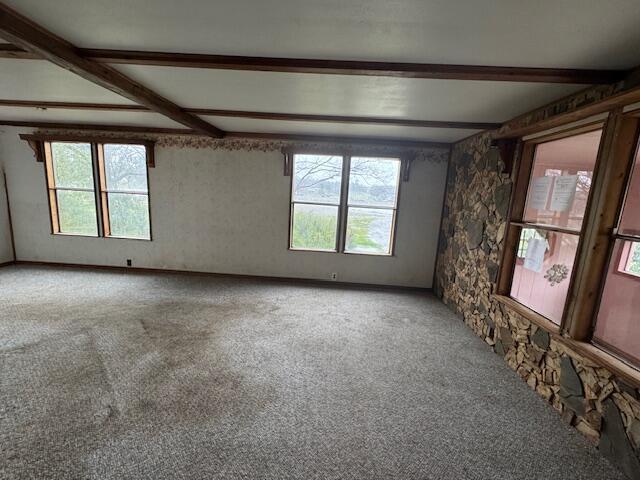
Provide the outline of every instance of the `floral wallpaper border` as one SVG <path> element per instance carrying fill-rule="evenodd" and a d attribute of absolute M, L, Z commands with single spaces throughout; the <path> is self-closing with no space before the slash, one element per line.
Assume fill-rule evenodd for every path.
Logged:
<path fill-rule="evenodd" d="M 311 142 L 267 139 L 247 137 L 239 137 L 218 139 L 197 135 L 179 135 L 144 133 L 130 133 L 93 130 L 40 129 L 35 133 L 42 134 L 89 135 L 96 135 L 107 138 L 131 138 L 155 141 L 157 147 L 165 148 L 194 149 L 209 149 L 231 151 L 249 151 L 270 152 L 294 149 L 323 152 L 322 151 L 333 150 L 344 151 L 345 153 L 354 152 L 361 154 L 387 156 L 409 155 L 415 160 L 422 160 L 437 163 L 448 162 L 450 149 L 443 147 L 419 148 L 388 145 L 372 145 L 364 143 L 324 142 Z"/>

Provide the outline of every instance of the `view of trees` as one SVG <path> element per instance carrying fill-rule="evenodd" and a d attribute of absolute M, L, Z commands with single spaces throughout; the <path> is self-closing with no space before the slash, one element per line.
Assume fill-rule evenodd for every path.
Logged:
<path fill-rule="evenodd" d="M 150 238 L 148 206 L 148 197 L 145 148 L 140 145 L 127 145 L 105 144 L 104 148 L 105 172 L 111 234 L 115 236 L 138 238 Z M 53 142 L 52 147 L 52 159 L 60 229 L 61 233 L 67 233 L 96 236 L 98 233 L 96 203 L 94 187 L 93 162 L 90 144 Z"/>
<path fill-rule="evenodd" d="M 75 234 L 97 236 L 97 219 L 94 187 L 91 145 L 87 143 L 52 143 L 53 170 L 56 193 L 58 215 L 60 232 Z"/>
<path fill-rule="evenodd" d="M 375 158 L 352 157 L 349 173 L 348 215 L 345 250 L 355 252 L 389 253 L 400 166 L 399 160 Z M 292 244 L 293 248 L 324 249 L 336 249 L 337 222 L 340 199 L 343 166 L 342 157 L 317 155 L 296 155 L 294 165 L 293 191 L 292 200 L 294 202 Z"/>
<path fill-rule="evenodd" d="M 640 276 L 640 242 L 634 242 L 631 247 L 629 262 L 627 266 L 627 271 Z"/>
<path fill-rule="evenodd" d="M 149 239 L 150 233 L 146 156 L 145 147 L 140 145 L 112 144 L 104 144 L 104 150 L 106 182 L 108 194 L 110 229 L 113 236 Z"/>

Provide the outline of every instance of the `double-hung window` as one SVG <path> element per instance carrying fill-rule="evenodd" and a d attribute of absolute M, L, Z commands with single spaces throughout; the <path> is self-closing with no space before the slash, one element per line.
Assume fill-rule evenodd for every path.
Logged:
<path fill-rule="evenodd" d="M 112 237 L 151 240 L 147 164 L 149 156 L 148 149 L 153 147 L 145 144 L 57 141 L 43 141 L 52 232 L 56 234 L 97 237 Z"/>
<path fill-rule="evenodd" d="M 95 183 L 95 175 L 92 158 L 92 145 L 88 143 L 68 143 L 57 142 L 45 144 L 47 163 L 47 177 L 53 233 L 92 236 L 98 236 L 98 223 L 96 206 Z"/>
<path fill-rule="evenodd" d="M 149 204 L 146 155 L 146 147 L 142 145 L 124 144 L 98 144 L 99 171 L 101 182 L 101 201 L 103 208 L 103 223 L 105 236 L 132 238 L 150 239 Z"/>
<path fill-rule="evenodd" d="M 602 131 L 598 129 L 593 131 L 545 142 L 533 144 L 527 149 L 531 160 L 524 213 L 512 220 L 511 226 L 520 232 L 510 292 L 511 297 L 557 324 L 561 323 L 581 232 Z"/>
<path fill-rule="evenodd" d="M 611 234 L 612 250 L 596 321 L 593 341 L 599 346 L 640 365 L 640 152 L 636 151 L 634 166 L 617 226 Z"/>
<path fill-rule="evenodd" d="M 339 155 L 295 154 L 293 159 L 291 195 L 291 215 L 289 247 L 294 250 L 308 250 L 359 254 L 392 255 L 398 200 L 401 163 L 400 158 Z"/>

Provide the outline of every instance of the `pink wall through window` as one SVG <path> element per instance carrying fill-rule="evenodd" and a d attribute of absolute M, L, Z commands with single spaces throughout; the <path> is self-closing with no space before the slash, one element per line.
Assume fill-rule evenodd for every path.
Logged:
<path fill-rule="evenodd" d="M 521 250 L 515 266 L 510 295 L 521 303 L 548 318 L 556 324 L 561 323 L 581 229 L 598 152 L 602 131 L 597 130 L 539 144 L 536 148 L 527 195 L 524 218 L 525 222 L 542 226 L 559 227 L 569 232 L 554 232 L 543 228 L 521 229 Z M 526 262 L 531 252 L 524 247 L 528 242 L 522 239 L 535 230 L 545 244 L 543 259 L 540 255 L 537 262 Z"/>
<path fill-rule="evenodd" d="M 616 241 L 612 255 L 606 279 L 598 315 L 594 337 L 595 342 L 601 344 L 639 364 L 640 364 L 640 278 L 637 274 L 639 270 L 637 252 L 640 247 L 640 154 L 636 154 L 635 164 L 628 189 L 619 229 L 620 233 L 638 237 L 638 242 L 620 239 Z"/>
<path fill-rule="evenodd" d="M 560 325 L 565 304 L 579 238 L 577 235 L 549 232 L 543 232 L 546 236 L 546 242 L 548 246 L 541 269 L 537 272 L 529 268 L 525 268 L 524 259 L 517 258 L 512 283 L 511 296 L 515 299 L 549 319 L 555 323 Z"/>
<path fill-rule="evenodd" d="M 640 149 L 636 153 L 634 166 L 626 196 L 625 203 L 621 219 L 620 229 L 620 233 L 640 236 Z"/>
<path fill-rule="evenodd" d="M 618 239 L 615 246 L 606 280 L 594 334 L 595 341 L 604 344 L 621 353 L 640 363 L 640 277 L 624 272 L 624 266 L 620 261 L 622 252 L 627 242 Z"/>

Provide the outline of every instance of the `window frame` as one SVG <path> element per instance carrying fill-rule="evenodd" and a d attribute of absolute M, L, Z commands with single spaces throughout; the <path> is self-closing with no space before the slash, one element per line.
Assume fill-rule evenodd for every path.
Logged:
<path fill-rule="evenodd" d="M 344 153 L 330 152 L 317 152 L 297 151 L 291 155 L 291 164 L 289 201 L 290 205 L 289 212 L 289 221 L 288 250 L 306 252 L 331 253 L 339 253 L 341 246 L 341 238 L 340 233 L 342 225 L 342 205 L 343 195 L 345 188 L 345 170 L 347 163 L 347 158 Z M 338 204 L 316 202 L 294 201 L 293 194 L 293 185 L 295 173 L 295 163 L 297 155 L 312 155 L 342 158 L 341 173 L 341 182 Z M 335 238 L 335 249 L 303 248 L 293 246 L 294 214 L 295 204 L 308 205 L 328 206 L 337 208 L 337 214 Z"/>
<path fill-rule="evenodd" d="M 586 120 L 579 125 L 567 125 L 548 135 L 540 134 L 534 138 L 523 138 L 513 139 L 518 143 L 512 158 L 515 166 L 511 174 L 513 186 L 506 222 L 505 238 L 502 248 L 500 266 L 493 290 L 492 298 L 514 310 L 535 324 L 550 332 L 553 337 L 586 355 L 599 360 L 623 377 L 640 384 L 640 364 L 596 342 L 593 335 L 608 270 L 612 262 L 621 262 L 619 255 L 614 258 L 613 253 L 616 240 L 640 240 L 636 236 L 622 235 L 617 231 L 635 160 L 636 149 L 640 148 L 640 122 L 637 112 L 623 112 L 623 107 L 609 110 L 607 118 L 590 121 Z M 510 297 L 511 282 L 517 256 L 517 248 L 520 229 L 529 225 L 522 221 L 531 176 L 536 144 L 599 129 L 603 129 L 599 147 L 590 190 L 580 231 L 580 237 L 561 323 L 557 325 L 545 317 Z M 626 275 L 631 275 L 625 272 L 615 272 Z"/>
<path fill-rule="evenodd" d="M 566 326 L 568 309 L 572 287 L 575 281 L 576 267 L 580 260 L 579 254 L 587 226 L 587 222 L 593 190 L 601 161 L 601 155 L 605 132 L 605 121 L 599 121 L 549 134 L 521 141 L 515 172 L 509 211 L 505 229 L 507 242 L 504 243 L 498 279 L 494 293 L 495 297 L 507 297 L 519 306 L 518 310 L 528 317 L 534 318 L 546 328 L 553 332 L 558 333 L 562 332 Z M 537 147 L 542 144 L 592 132 L 602 130 L 601 136 L 592 178 L 592 182 L 580 229 L 525 221 L 526 204 L 532 177 Z M 520 259 L 518 256 L 521 231 L 526 228 L 561 234 L 577 236 L 578 240 L 576 253 L 572 267 L 571 275 L 568 279 L 569 285 L 560 323 L 556 323 L 542 314 L 523 304 L 511 296 L 511 288 L 516 265 Z M 515 251 L 511 245 L 515 242 Z"/>
<path fill-rule="evenodd" d="M 615 259 L 612 260 L 616 266 L 615 274 L 630 277 L 636 281 L 640 281 L 640 275 L 627 270 L 628 266 L 632 259 L 633 250 L 640 247 L 640 237 L 632 237 L 636 239 L 634 241 L 626 236 L 622 238 L 617 238 L 624 243 Z"/>
<path fill-rule="evenodd" d="M 36 153 L 36 158 L 44 163 L 44 168 L 50 224 L 50 234 L 55 235 L 88 238 L 108 238 L 126 240 L 153 241 L 151 206 L 151 191 L 149 179 L 149 168 L 155 167 L 154 150 L 155 142 L 147 140 L 141 140 L 126 138 L 108 138 L 58 136 L 53 135 L 44 137 L 23 135 L 22 138 L 30 142 L 38 142 L 37 148 L 32 147 Z M 117 145 L 124 144 L 141 146 L 145 148 L 145 168 L 147 193 L 127 193 L 143 195 L 147 196 L 149 234 L 148 238 L 111 235 L 108 198 L 109 193 L 115 193 L 107 188 L 104 153 L 104 145 Z M 91 145 L 91 154 L 94 198 L 96 210 L 97 234 L 93 235 L 61 232 L 59 224 L 59 211 L 57 203 L 56 188 L 50 186 L 55 184 L 52 149 L 52 143 L 82 143 Z M 38 158 L 38 151 L 42 154 L 42 158 Z"/>
<path fill-rule="evenodd" d="M 65 236 L 75 236 L 89 238 L 96 238 L 100 237 L 99 214 L 98 210 L 96 172 L 93 156 L 94 145 L 90 142 L 72 141 L 59 141 L 54 142 L 44 142 L 45 170 L 45 178 L 47 190 L 47 200 L 48 200 L 51 234 Z M 91 153 L 91 157 L 92 189 L 57 187 L 55 179 L 55 172 L 52 147 L 51 143 L 67 143 L 86 144 L 90 145 Z M 66 191 L 80 191 L 93 193 L 94 199 L 94 203 L 96 215 L 96 235 L 73 232 L 62 232 L 60 228 L 58 197 L 57 193 L 59 190 Z"/>
<path fill-rule="evenodd" d="M 379 155 L 372 152 L 346 152 L 321 150 L 317 151 L 309 150 L 296 150 L 285 154 L 290 157 L 290 164 L 289 171 L 285 165 L 285 173 L 289 175 L 289 225 L 287 250 L 295 252 L 306 252 L 325 253 L 364 256 L 391 257 L 396 256 L 395 248 L 396 244 L 398 217 L 402 183 L 407 180 L 406 173 L 406 159 L 401 155 Z M 300 248 L 292 246 L 294 214 L 294 204 L 326 205 L 320 203 L 308 202 L 293 202 L 293 186 L 295 170 L 295 157 L 299 155 L 337 156 L 342 157 L 342 167 L 340 197 L 338 208 L 336 239 L 336 248 L 328 250 L 322 249 Z M 349 205 L 349 183 L 352 157 L 359 158 L 370 158 L 394 160 L 399 162 L 398 180 L 396 190 L 394 207 L 372 207 L 353 205 Z M 359 208 L 372 208 L 393 210 L 393 216 L 390 234 L 389 253 L 346 251 L 346 242 L 348 212 L 350 207 Z M 337 206 L 332 204 L 325 204 L 332 206 Z"/>

